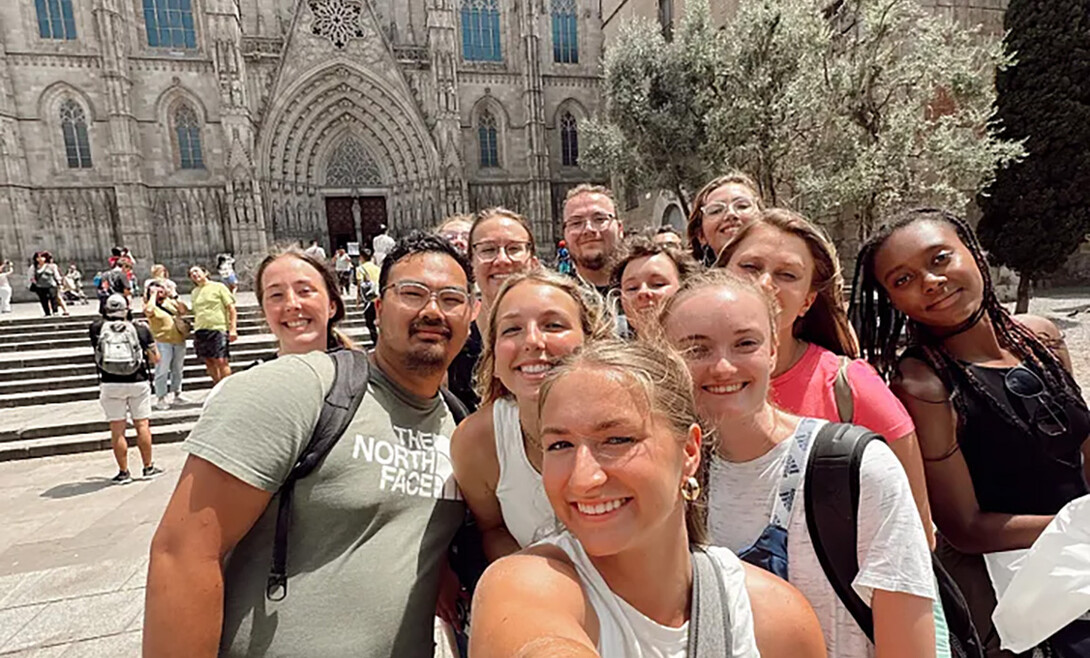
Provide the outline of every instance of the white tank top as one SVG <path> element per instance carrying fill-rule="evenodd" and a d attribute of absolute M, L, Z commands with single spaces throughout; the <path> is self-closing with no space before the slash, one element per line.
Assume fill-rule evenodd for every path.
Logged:
<path fill-rule="evenodd" d="M 517 403 L 509 397 L 496 399 L 493 406 L 493 423 L 499 474 L 496 493 L 506 528 L 522 548 L 555 530 L 556 525 L 554 513 L 545 492 L 541 476 L 530 463 L 524 447 Z"/>
<path fill-rule="evenodd" d="M 645 616 L 613 592 L 594 566 L 578 541 L 568 531 L 542 540 L 541 544 L 551 544 L 563 550 L 572 561 L 587 597 L 595 612 L 599 622 L 599 635 L 597 650 L 602 658 L 687 658 L 688 622 L 677 628 L 662 625 Z M 709 547 L 708 552 L 719 567 L 726 593 L 732 644 L 730 652 L 723 658 L 759 658 L 753 627 L 752 615 L 741 561 L 731 551 L 718 547 Z"/>

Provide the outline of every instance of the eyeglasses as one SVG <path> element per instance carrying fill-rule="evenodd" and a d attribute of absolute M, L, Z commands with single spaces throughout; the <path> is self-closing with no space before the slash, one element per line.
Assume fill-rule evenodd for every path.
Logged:
<path fill-rule="evenodd" d="M 734 214 L 736 214 L 748 212 L 755 207 L 755 201 L 744 197 L 740 197 L 733 200 L 729 203 L 721 201 L 713 201 L 701 207 L 701 211 L 704 216 L 712 219 L 720 217 L 729 211 Z"/>
<path fill-rule="evenodd" d="M 502 251 L 510 261 L 521 262 L 526 260 L 531 256 L 530 242 L 513 242 L 503 245 L 490 242 L 480 242 L 473 246 L 473 253 L 476 258 L 482 262 L 494 262 L 498 257 Z"/>
<path fill-rule="evenodd" d="M 1044 384 L 1036 374 L 1023 366 L 1018 366 L 1008 371 L 1004 378 L 1004 385 L 1008 392 L 1020 398 L 1036 400 L 1038 405 L 1032 416 L 1033 423 L 1045 436 L 1052 437 L 1064 434 L 1068 431 L 1067 420 L 1067 415 L 1063 408 L 1057 405 L 1050 395 L 1046 392 Z"/>
<path fill-rule="evenodd" d="M 469 295 L 466 290 L 456 287 L 446 287 L 436 291 L 421 283 L 412 281 L 402 281 L 387 285 L 382 291 L 393 289 L 399 301 L 405 306 L 412 310 L 418 311 L 424 308 L 434 298 L 440 310 L 446 314 L 453 314 L 463 311 L 469 302 Z"/>
<path fill-rule="evenodd" d="M 563 230 L 566 232 L 571 232 L 575 233 L 584 231 L 584 227 L 588 226 L 595 231 L 602 231 L 611 222 L 615 219 L 615 215 L 608 213 L 598 213 L 588 217 L 573 217 L 563 222 Z"/>

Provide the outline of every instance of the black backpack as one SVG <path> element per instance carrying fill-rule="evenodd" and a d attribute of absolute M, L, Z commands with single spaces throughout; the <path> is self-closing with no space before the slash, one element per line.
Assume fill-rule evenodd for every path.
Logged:
<path fill-rule="evenodd" d="M 839 598 L 872 643 L 874 639 L 874 629 L 871 609 L 852 588 L 852 583 L 859 570 L 857 555 L 857 517 L 860 492 L 860 469 L 865 448 L 873 440 L 885 440 L 879 435 L 859 426 L 843 423 L 826 423 L 815 436 L 806 468 L 804 496 L 807 526 L 816 554 L 825 574 Z M 983 646 L 972 620 L 966 600 L 956 583 L 932 553 L 932 564 L 949 632 L 951 655 L 957 658 L 984 658 Z"/>
<path fill-rule="evenodd" d="M 288 538 L 291 522 L 291 510 L 295 483 L 315 470 L 341 437 L 353 419 L 367 391 L 369 378 L 369 356 L 365 352 L 348 349 L 337 349 L 329 352 L 335 367 L 335 380 L 324 400 L 319 418 L 309 441 L 278 492 L 280 496 L 274 538 L 272 566 L 267 582 L 266 595 L 269 600 L 280 601 L 287 596 L 287 578 L 286 571 Z M 461 402 L 444 387 L 439 391 L 457 424 L 468 414 Z"/>

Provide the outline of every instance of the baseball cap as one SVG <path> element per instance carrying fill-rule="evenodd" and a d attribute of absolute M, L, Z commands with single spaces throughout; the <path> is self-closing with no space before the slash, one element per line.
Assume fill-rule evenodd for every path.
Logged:
<path fill-rule="evenodd" d="M 105 303 L 105 315 L 109 317 L 117 316 L 124 317 L 128 311 L 128 301 L 122 294 L 111 294 L 107 299 Z"/>

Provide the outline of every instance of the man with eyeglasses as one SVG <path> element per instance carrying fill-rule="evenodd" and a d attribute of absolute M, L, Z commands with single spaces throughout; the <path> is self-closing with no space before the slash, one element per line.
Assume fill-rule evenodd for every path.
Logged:
<path fill-rule="evenodd" d="M 609 188 L 597 185 L 581 184 L 569 191 L 566 197 L 563 209 L 563 235 L 574 263 L 577 276 L 583 281 L 592 286 L 605 298 L 611 290 L 611 267 L 622 247 L 624 232 L 622 222 L 617 218 L 615 202 Z"/>
<path fill-rule="evenodd" d="M 397 243 L 382 265 L 375 304 L 380 336 L 371 359 L 368 390 L 347 429 L 312 473 L 295 484 L 288 545 L 286 597 L 266 598 L 278 504 L 270 504 L 309 440 L 335 376 L 333 360 L 323 352 L 284 356 L 229 378 L 206 410 L 184 446 L 190 455 L 152 545 L 144 639 L 145 655 L 178 656 L 329 655 L 431 657 L 437 600 L 448 546 L 464 519 L 466 510 L 452 473 L 448 440 L 456 424 L 439 391 L 448 364 L 464 343 L 475 312 L 470 293 L 473 277 L 468 261 L 447 241 L 435 235 L 414 234 Z"/>

